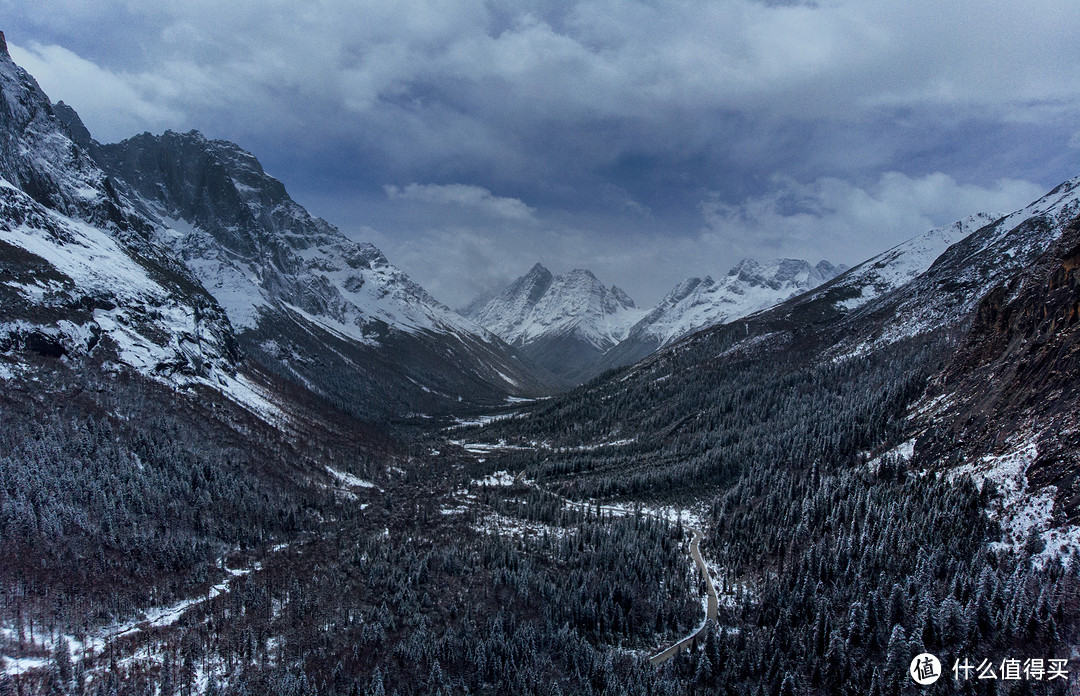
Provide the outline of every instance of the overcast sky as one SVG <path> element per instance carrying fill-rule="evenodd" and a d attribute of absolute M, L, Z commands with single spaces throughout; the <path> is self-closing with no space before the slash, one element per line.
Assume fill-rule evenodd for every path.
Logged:
<path fill-rule="evenodd" d="M 74 106 L 98 141 L 114 142 L 139 132 L 198 129 L 209 137 L 231 139 L 255 154 L 299 202 L 358 240 L 373 241 L 398 265 L 451 307 L 508 282 L 540 261 L 556 272 L 587 266 L 606 282 L 621 285 L 644 306 L 689 275 L 722 274 L 742 257 L 794 257 L 854 264 L 913 235 L 973 212 L 1017 209 L 1080 170 L 1080 2 L 1061 1 L 822 0 L 813 3 L 751 0 L 578 0 L 317 0 L 310 2 L 191 0 L 184 2 L 85 0 L 0 0 L 10 51 L 51 97 Z"/>

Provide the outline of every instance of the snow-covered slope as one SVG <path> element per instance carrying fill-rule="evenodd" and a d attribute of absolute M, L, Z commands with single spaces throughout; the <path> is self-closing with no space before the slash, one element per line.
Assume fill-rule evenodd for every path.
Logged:
<path fill-rule="evenodd" d="M 910 240 L 842 274 L 814 290 L 729 325 L 721 325 L 699 336 L 735 351 L 779 350 L 796 342 L 810 349 L 816 346 L 838 361 L 863 355 L 906 338 L 963 332 L 972 319 L 972 311 L 986 294 L 1032 264 L 1061 236 L 1063 230 L 1080 212 L 1080 176 L 1063 183 L 1026 207 L 996 220 L 992 214 L 976 215 Z M 939 247 L 954 242 L 935 257 Z"/>
<path fill-rule="evenodd" d="M 233 375 L 237 356 L 228 323 L 211 298 L 190 283 L 175 282 L 169 275 L 98 227 L 45 208 L 6 180 L 0 179 L 0 248 L 4 248 L 4 295 L 15 301 L 4 303 L 0 328 L 0 343 L 14 349 L 25 347 L 42 354 L 88 354 L 96 350 L 109 359 L 129 366 L 142 373 L 184 383 L 196 377 L 220 379 Z M 34 350 L 35 341 L 44 350 Z"/>
<path fill-rule="evenodd" d="M 966 321 L 981 298 L 994 287 L 1033 263 L 1061 234 L 1066 224 L 1080 212 L 1080 176 L 1063 183 L 1041 198 L 1022 209 L 977 229 L 950 246 L 936 258 L 927 270 L 911 281 L 852 310 L 849 322 L 876 326 L 872 338 L 859 337 L 861 332 L 851 332 L 844 349 L 852 341 L 862 342 L 855 350 L 866 350 L 868 343 L 892 342 L 902 338 L 961 324 Z"/>
<path fill-rule="evenodd" d="M 142 216 L 70 136 L 33 78 L 11 61 L 0 33 L 0 261 L 0 377 L 31 376 L 40 360 L 87 360 L 107 371 L 128 371 L 175 387 L 206 386 L 217 390 L 262 416 L 274 416 L 277 408 L 237 370 L 241 357 L 233 331 L 224 311 L 168 249 L 154 242 L 154 222 Z"/>
<path fill-rule="evenodd" d="M 902 243 L 856 266 L 828 286 L 833 292 L 842 291 L 846 298 L 838 302 L 838 307 L 844 309 L 855 309 L 880 296 L 911 281 L 926 271 L 947 248 L 966 237 L 976 230 L 1001 218 L 1002 213 L 978 213 L 966 217 L 951 224 L 936 228 Z"/>
<path fill-rule="evenodd" d="M 641 341 L 655 342 L 660 347 L 702 328 L 726 322 L 769 307 L 814 288 L 846 270 L 846 266 L 835 266 L 824 260 L 813 266 L 804 260 L 778 259 L 762 263 L 751 259 L 743 259 L 720 282 L 708 277 L 687 279 L 670 292 L 657 306 L 631 328 L 630 336 Z"/>
<path fill-rule="evenodd" d="M 373 344 L 386 326 L 403 331 L 436 330 L 484 334 L 479 327 L 446 308 L 394 266 L 371 244 L 353 242 L 326 221 L 314 217 L 288 196 L 282 184 L 266 174 L 254 156 L 228 141 L 208 140 L 196 131 L 183 134 L 167 131 L 161 136 L 143 134 L 117 144 L 99 146 L 99 157 L 110 171 L 132 186 L 169 229 L 162 240 L 172 247 L 225 307 L 236 327 L 255 328 L 260 313 L 280 303 L 290 304 L 354 339 Z"/>
<path fill-rule="evenodd" d="M 198 403 L 211 389 L 277 428 L 283 424 L 285 396 L 276 391 L 266 373 L 250 369 L 226 312 L 167 243 L 170 233 L 144 210 L 130 190 L 104 172 L 66 124 L 53 106 L 32 77 L 12 62 L 0 32 L 0 379 L 35 385 L 47 375 L 78 393 L 83 375 L 109 375 L 149 390 L 146 379 L 194 395 L 188 403 Z M 219 396 L 208 401 L 221 404 Z"/>
<path fill-rule="evenodd" d="M 687 279 L 677 286 L 631 328 L 623 341 L 605 355 L 599 367 L 606 369 L 634 363 L 659 349 L 701 329 L 731 321 L 778 304 L 818 286 L 846 270 L 847 266 L 836 266 L 824 260 L 815 265 L 803 260 L 779 259 L 763 262 L 745 258 L 718 281 L 710 277 Z"/>
<path fill-rule="evenodd" d="M 472 317 L 480 324 L 513 346 L 519 347 L 542 366 L 556 374 L 574 381 L 589 376 L 590 365 L 605 352 L 625 338 L 630 327 L 642 314 L 628 295 L 616 286 L 607 287 L 588 270 L 578 269 L 556 276 L 538 262 L 531 270 L 481 307 L 472 306 Z"/>
<path fill-rule="evenodd" d="M 433 413 L 457 407 L 458 402 L 501 403 L 508 395 L 533 396 L 550 392 L 552 379 L 512 352 L 494 335 L 444 306 L 392 264 L 371 244 L 353 242 L 328 222 L 314 217 L 288 195 L 281 182 L 266 174 L 255 157 L 231 142 L 207 139 L 195 131 L 183 134 L 167 132 L 159 136 L 143 134 L 113 145 L 91 144 L 95 159 L 136 198 L 146 216 L 161 221 L 154 238 L 172 250 L 227 311 L 248 354 L 270 369 L 326 397 L 358 416 L 379 418 L 416 412 Z"/>

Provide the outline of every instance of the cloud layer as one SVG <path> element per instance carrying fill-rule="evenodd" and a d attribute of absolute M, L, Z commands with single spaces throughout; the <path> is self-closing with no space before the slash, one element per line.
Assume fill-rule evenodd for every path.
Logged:
<path fill-rule="evenodd" d="M 13 55 L 38 78 L 46 92 L 75 106 L 97 138 L 109 142 L 143 130 L 196 128 L 250 148 L 303 201 L 350 232 L 374 227 L 388 254 L 435 291 L 445 283 L 411 248 L 447 258 L 469 249 L 490 259 L 477 277 L 508 277 L 537 260 L 564 265 L 609 266 L 618 282 L 647 295 L 697 269 L 706 253 L 720 264 L 738 255 L 871 253 L 933 225 L 1049 187 L 1080 171 L 1076 124 L 1080 115 L 1080 6 L 1072 0 L 986 1 L 977 6 L 919 0 L 772 2 L 753 0 L 514 0 L 321 0 L 316 3 L 194 0 L 190 3 L 48 0 L 30 6 L 2 0 Z M 447 293 L 463 294 L 476 278 Z M 646 253 L 655 262 L 641 271 Z"/>
<path fill-rule="evenodd" d="M 786 178 L 777 178 L 767 193 L 749 198 L 736 205 L 726 204 L 710 196 L 701 206 L 706 225 L 701 241 L 717 250 L 730 250 L 740 254 L 752 254 L 764 249 L 774 249 L 779 254 L 810 257 L 817 255 L 853 265 L 914 236 L 912 230 L 924 231 L 975 212 L 1006 214 L 1027 204 L 1046 192 L 1043 188 L 1030 182 L 1012 179 L 1002 179 L 987 187 L 959 183 L 941 172 L 915 178 L 896 172 L 888 172 L 870 187 L 861 188 L 836 178 L 824 178 L 805 184 Z"/>
<path fill-rule="evenodd" d="M 532 220 L 535 210 L 518 199 L 496 196 L 483 187 L 459 184 L 440 185 L 411 183 L 403 188 L 393 185 L 386 185 L 384 189 L 390 199 L 418 201 L 435 205 L 458 205 L 472 210 L 478 213 L 511 220 L 522 221 Z"/>
<path fill-rule="evenodd" d="M 693 275 L 722 275 L 742 257 L 795 257 L 853 265 L 929 229 L 976 212 L 1008 213 L 1045 194 L 1044 188 L 1026 181 L 1003 179 L 988 187 L 961 184 L 941 172 L 916 178 L 889 171 L 865 189 L 831 177 L 804 183 L 777 177 L 766 192 L 731 205 L 710 194 L 700 203 L 703 225 L 686 236 L 625 232 L 618 240 L 594 232 L 565 227 L 526 228 L 441 226 L 425 229 L 402 243 L 383 237 L 379 243 L 395 250 L 398 261 L 426 278 L 432 292 L 459 307 L 476 295 L 502 288 L 539 258 L 556 273 L 581 266 L 583 258 L 605 283 L 634 288 L 631 294 L 644 306 L 655 302 L 681 279 Z"/>

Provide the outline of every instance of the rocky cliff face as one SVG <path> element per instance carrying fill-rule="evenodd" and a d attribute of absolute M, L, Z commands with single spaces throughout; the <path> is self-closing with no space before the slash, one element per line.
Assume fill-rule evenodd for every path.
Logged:
<path fill-rule="evenodd" d="M 1061 232 L 1032 265 L 985 295 L 976 307 L 971 329 L 953 358 L 929 390 L 931 425 L 919 441 L 918 451 L 927 461 L 983 462 L 1007 457 L 1017 466 L 1015 480 L 1004 481 L 1022 486 L 1029 495 L 1043 495 L 1053 500 L 1049 522 L 1055 525 L 1080 522 L 1080 350 L 1080 216 L 1066 223 Z"/>
<path fill-rule="evenodd" d="M 381 252 L 372 245 L 352 242 L 326 221 L 312 216 L 290 198 L 281 182 L 265 174 L 255 157 L 230 142 L 207 139 L 195 131 L 184 134 L 141 135 L 114 145 L 100 145 L 97 157 L 104 167 L 136 192 L 150 214 L 158 216 L 169 230 L 160 236 L 221 300 L 237 327 L 254 328 L 260 314 L 279 301 L 352 328 L 356 338 L 373 340 L 379 329 L 376 320 L 402 328 L 432 328 L 441 323 L 457 323 L 462 330 L 461 322 L 406 276 L 390 266 Z M 379 288 L 366 292 L 377 269 L 383 271 Z M 365 335 L 365 322 L 372 324 Z"/>
<path fill-rule="evenodd" d="M 131 243 L 137 235 L 147 236 L 150 226 L 136 214 L 85 150 L 77 146 L 57 116 L 49 100 L 32 77 L 12 61 L 4 43 L 0 55 L 0 116 L 6 137 L 0 140 L 0 176 L 46 208 L 125 235 Z"/>
<path fill-rule="evenodd" d="M 222 309 L 166 247 L 154 242 L 154 222 L 141 214 L 71 136 L 32 77 L 11 61 L 5 49 L 0 56 L 0 161 L 0 270 L 0 349 L 5 357 L 4 375 L 20 375 L 37 356 L 87 359 L 121 369 L 125 365 L 141 374 L 177 385 L 201 383 L 220 388 L 236 387 L 236 370 L 240 356 L 233 331 Z"/>
<path fill-rule="evenodd" d="M 194 131 L 187 133 L 143 134 L 116 144 L 93 146 L 96 161 L 130 192 L 145 214 L 160 222 L 155 239 L 172 250 L 227 311 L 249 356 L 271 370 L 320 394 L 356 416 L 379 419 L 503 402 L 508 395 L 528 397 L 551 392 L 553 379 L 507 348 L 498 338 L 443 306 L 392 264 L 372 244 L 354 242 L 324 220 L 316 218 L 291 199 L 281 182 L 266 174 L 256 158 L 231 142 L 208 139 Z"/>

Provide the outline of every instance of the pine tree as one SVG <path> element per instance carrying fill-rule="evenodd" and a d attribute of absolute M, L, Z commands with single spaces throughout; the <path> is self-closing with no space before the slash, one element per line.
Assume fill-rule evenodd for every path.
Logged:
<path fill-rule="evenodd" d="M 66 689 L 70 685 L 73 675 L 73 668 L 71 660 L 69 643 L 65 638 L 61 637 L 56 643 L 53 653 L 53 659 L 57 675 L 60 681 Z"/>
<path fill-rule="evenodd" d="M 369 686 L 366 692 L 366 696 L 386 696 L 381 669 L 377 666 L 372 675 Z"/>

